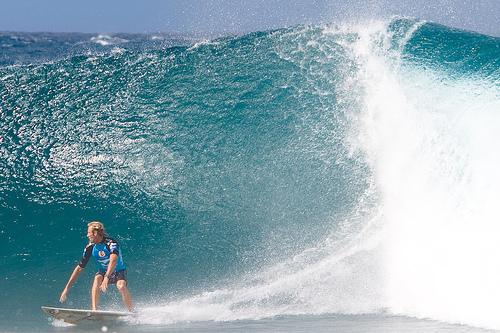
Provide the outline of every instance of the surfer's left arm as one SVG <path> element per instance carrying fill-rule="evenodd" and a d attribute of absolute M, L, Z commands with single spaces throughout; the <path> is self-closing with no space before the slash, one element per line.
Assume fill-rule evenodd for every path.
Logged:
<path fill-rule="evenodd" d="M 113 252 L 110 256 L 110 261 L 106 272 L 104 276 L 104 278 L 101 284 L 100 289 L 104 292 L 106 291 L 108 284 L 109 280 L 109 276 L 114 272 L 117 262 L 118 258 L 118 255 L 114 253 Z"/>

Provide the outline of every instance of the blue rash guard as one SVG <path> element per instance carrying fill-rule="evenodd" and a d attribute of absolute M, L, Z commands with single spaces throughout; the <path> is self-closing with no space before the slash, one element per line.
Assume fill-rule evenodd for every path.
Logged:
<path fill-rule="evenodd" d="M 121 271 L 127 269 L 123 261 L 120 249 L 118 243 L 114 240 L 108 237 L 104 237 L 101 243 L 91 243 L 86 246 L 84 250 L 83 256 L 81 260 L 78 265 L 82 268 L 85 268 L 92 255 L 95 258 L 98 266 L 98 272 L 102 273 L 106 272 L 110 261 L 110 254 L 117 254 L 118 258 L 116 263 L 115 272 Z"/>

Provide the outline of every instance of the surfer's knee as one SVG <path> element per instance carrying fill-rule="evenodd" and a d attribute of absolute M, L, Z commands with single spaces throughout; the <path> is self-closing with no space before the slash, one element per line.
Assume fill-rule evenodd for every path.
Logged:
<path fill-rule="evenodd" d="M 103 280 L 103 276 L 98 274 L 99 275 L 95 275 L 94 280 L 94 284 L 100 285 L 101 284 Z"/>
<path fill-rule="evenodd" d="M 124 280 L 119 280 L 118 282 L 117 280 L 116 286 L 117 288 L 120 292 L 126 290 L 126 281 Z"/>

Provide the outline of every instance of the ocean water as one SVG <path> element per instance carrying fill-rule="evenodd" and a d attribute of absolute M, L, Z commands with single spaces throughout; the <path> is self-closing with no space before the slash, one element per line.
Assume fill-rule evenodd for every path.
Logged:
<path fill-rule="evenodd" d="M 345 332 L 480 332 L 500 329 L 500 226 L 498 221 L 500 112 L 500 40 L 492 37 L 409 18 L 394 18 L 387 20 L 286 28 L 208 40 L 160 35 L 115 35 L 0 33 L 0 327 L 1 332 Z M 86 222 L 97 219 L 105 223 L 108 233 L 120 242 L 128 268 L 129 288 L 137 305 L 138 317 L 116 327 L 70 327 L 48 320 L 40 310 L 41 305 L 58 306 L 58 298 L 86 243 Z M 88 308 L 93 268 L 90 264 L 71 290 L 65 307 Z M 113 289 L 102 297 L 102 309 L 123 309 L 119 295 Z"/>

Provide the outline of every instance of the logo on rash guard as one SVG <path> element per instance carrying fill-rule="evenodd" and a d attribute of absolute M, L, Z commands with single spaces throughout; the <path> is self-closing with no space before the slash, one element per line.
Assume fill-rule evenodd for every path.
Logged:
<path fill-rule="evenodd" d="M 109 246 L 111 251 L 113 251 L 117 249 L 117 243 L 110 243 Z"/>
<path fill-rule="evenodd" d="M 105 257 L 106 255 L 107 254 L 103 251 L 99 251 L 98 254 L 100 257 Z"/>

